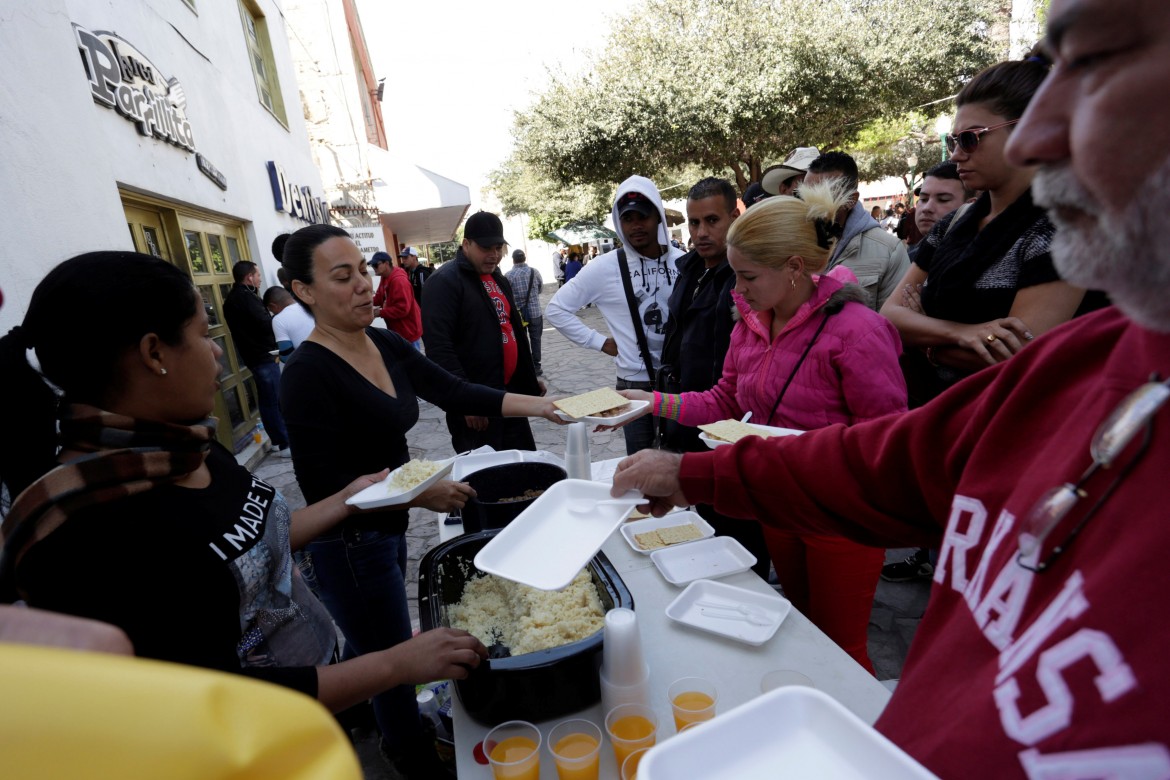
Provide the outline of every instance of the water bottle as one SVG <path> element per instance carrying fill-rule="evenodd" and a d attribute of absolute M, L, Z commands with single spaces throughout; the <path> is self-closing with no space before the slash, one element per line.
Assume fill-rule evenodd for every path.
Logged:
<path fill-rule="evenodd" d="M 262 441 L 264 430 L 263 423 L 258 423 L 253 433 L 253 439 L 256 444 L 260 444 Z"/>
<path fill-rule="evenodd" d="M 567 430 L 566 463 L 566 470 L 569 478 L 588 480 L 592 479 L 589 434 L 587 423 L 571 423 Z"/>

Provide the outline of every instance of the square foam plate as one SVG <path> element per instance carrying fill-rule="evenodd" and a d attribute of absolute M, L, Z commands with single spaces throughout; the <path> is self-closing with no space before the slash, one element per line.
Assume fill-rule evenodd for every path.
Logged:
<path fill-rule="evenodd" d="M 703 540 L 653 551 L 649 557 L 667 581 L 680 587 L 694 580 L 718 578 L 747 570 L 756 563 L 756 558 L 733 537 L 713 537 Z"/>
<path fill-rule="evenodd" d="M 450 472 L 455 458 L 450 458 L 442 461 L 437 461 L 441 466 L 439 470 L 425 480 L 405 490 L 395 490 L 390 487 L 391 482 L 404 466 L 394 470 L 383 480 L 363 490 L 347 499 L 346 504 L 356 506 L 363 509 L 372 509 L 408 503 Z"/>
<path fill-rule="evenodd" d="M 698 580 L 691 583 L 666 609 L 665 614 L 671 619 L 698 629 L 758 646 L 769 640 L 792 609 L 791 602 L 781 597 L 709 580 Z M 743 605 L 757 620 L 757 624 L 739 617 L 735 607 Z M 719 607 L 706 606 L 709 604 L 723 605 Z"/>
<path fill-rule="evenodd" d="M 705 780 L 773 780 L 778 777 L 799 778 L 832 778 L 838 780 L 939 780 L 931 772 L 824 692 L 801 686 L 779 687 L 711 720 L 658 744 L 645 755 L 638 768 L 639 780 L 672 780 L 701 777 Z"/>
<path fill-rule="evenodd" d="M 757 428 L 771 437 L 780 436 L 800 435 L 804 432 L 796 429 L 759 425 L 752 423 L 748 423 L 753 427 Z M 697 437 L 707 445 L 710 449 L 734 443 L 710 437 L 705 431 L 701 431 Z"/>
<path fill-rule="evenodd" d="M 585 422 L 604 425 L 613 425 L 622 423 L 634 417 L 649 405 L 649 401 L 643 400 L 641 401 L 630 401 L 628 410 L 619 415 L 608 417 L 589 415 L 576 419 L 559 409 L 554 412 L 562 419 L 571 422 Z"/>
<path fill-rule="evenodd" d="M 584 480 L 564 479 L 550 487 L 481 549 L 474 559 L 475 566 L 482 571 L 543 590 L 560 590 L 566 587 L 634 508 L 632 504 L 600 506 L 585 512 L 570 511 L 568 501 L 596 502 L 610 499 L 610 485 Z"/>
<path fill-rule="evenodd" d="M 661 549 L 668 549 L 695 542 L 715 535 L 715 529 L 697 513 L 692 511 L 671 512 L 660 518 L 648 518 L 624 523 L 621 527 L 621 533 L 629 545 L 635 552 L 645 555 L 651 554 L 654 550 L 646 550 L 639 546 L 636 540 L 636 535 L 659 529 L 688 524 L 694 525 L 700 532 L 700 539 L 677 543 Z"/>

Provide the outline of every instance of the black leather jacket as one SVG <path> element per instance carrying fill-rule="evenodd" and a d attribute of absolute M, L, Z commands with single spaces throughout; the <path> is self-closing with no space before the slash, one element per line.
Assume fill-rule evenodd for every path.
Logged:
<path fill-rule="evenodd" d="M 517 365 L 510 382 L 504 383 L 504 361 L 500 327 L 495 307 L 476 271 L 460 249 L 455 258 L 434 271 L 423 287 L 424 302 L 422 308 L 426 356 L 450 372 L 476 383 L 521 394 L 536 395 L 540 393 L 526 332 L 510 285 L 498 268 L 491 274 L 508 300 L 511 311 L 510 319 L 517 343 Z"/>

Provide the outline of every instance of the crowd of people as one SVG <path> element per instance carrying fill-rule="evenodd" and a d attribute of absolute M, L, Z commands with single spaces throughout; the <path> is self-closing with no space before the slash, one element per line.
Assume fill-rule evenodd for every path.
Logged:
<path fill-rule="evenodd" d="M 407 777 L 442 776 L 421 729 L 410 683 L 464 676 L 488 654 L 476 637 L 442 628 L 412 637 L 405 590 L 408 508 L 460 509 L 472 494 L 470 486 L 443 479 L 407 504 L 358 513 L 344 500 L 406 462 L 420 397 L 445 409 L 453 447 L 535 448 L 528 417 L 562 423 L 545 393 L 539 333 L 544 319 L 575 345 L 612 356 L 618 392 L 649 403 L 643 416 L 622 426 L 628 455 L 615 473 L 614 494 L 640 489 L 654 514 L 691 504 L 721 532 L 742 540 L 800 610 L 867 670 L 866 629 L 877 578 L 933 577 L 932 599 L 898 686 L 876 727 L 939 776 L 1170 777 L 1169 679 L 1159 654 L 1168 636 L 1156 607 L 1170 583 L 1162 562 L 1170 541 L 1156 501 L 1170 458 L 1164 429 L 1170 394 L 1170 257 L 1160 239 L 1162 194 L 1170 194 L 1170 155 L 1159 137 L 1166 107 L 1147 98 L 1170 87 L 1170 13 L 1152 0 L 1053 0 L 1045 51 L 976 74 L 959 93 L 948 161 L 926 172 L 912 208 L 890 220 L 860 203 L 856 162 L 845 152 L 799 147 L 739 196 L 728 181 L 707 177 L 690 188 L 685 209 L 692 250 L 672 246 L 660 192 L 649 178 L 632 175 L 615 190 L 612 218 L 621 246 L 588 259 L 568 255 L 561 283 L 542 313 L 542 279 L 517 249 L 507 276 L 499 268 L 509 246 L 497 215 L 473 213 L 457 256 L 427 278 L 412 247 L 366 260 L 343 228 L 312 224 L 274 243 L 283 285 L 260 296 L 257 266 L 241 261 L 224 310 L 236 345 L 256 380 L 262 422 L 279 454 L 290 458 L 309 506 L 291 512 L 277 490 L 246 470 L 214 437 L 220 351 L 192 281 L 168 262 L 128 252 L 86 252 L 51 269 L 30 299 L 22 325 L 0 339 L 0 367 L 19 415 L 0 445 L 0 476 L 6 497 L 0 579 L 5 600 L 112 624 L 139 655 L 243 674 L 313 695 L 335 713 L 371 699 L 386 752 Z M 753 422 L 806 432 L 705 450 L 694 426 L 751 412 Z M 74 325 L 59 312 L 80 310 L 97 295 L 108 305 L 105 337 L 78 351 Z M 919 547 L 912 559 L 882 570 L 884 547 Z M 577 314 L 595 304 L 610 333 L 593 330 Z M 293 560 L 306 550 L 312 582 Z"/>

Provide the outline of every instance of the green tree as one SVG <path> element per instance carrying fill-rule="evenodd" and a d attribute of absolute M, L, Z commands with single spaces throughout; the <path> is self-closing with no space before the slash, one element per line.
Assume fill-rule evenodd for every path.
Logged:
<path fill-rule="evenodd" d="M 901 177 L 908 195 L 921 180 L 924 173 L 942 160 L 942 143 L 934 129 L 937 117 L 919 112 L 911 112 L 898 117 L 871 122 L 860 131 L 849 150 L 857 161 L 861 181 L 874 181 L 888 177 Z"/>
<path fill-rule="evenodd" d="M 531 109 L 515 116 L 515 149 L 505 169 L 563 187 L 602 185 L 611 193 L 614 185 L 635 172 L 661 180 L 691 164 L 709 172 L 729 171 L 741 189 L 796 146 L 814 144 L 826 149 L 848 145 L 875 117 L 903 115 L 912 108 L 955 93 L 963 80 L 994 60 L 990 30 L 998 0 L 646 0 L 632 13 L 615 21 L 604 52 L 594 58 L 595 69 L 578 77 L 557 73 Z"/>
<path fill-rule="evenodd" d="M 603 220 L 611 209 L 612 188 L 605 184 L 562 183 L 542 174 L 534 167 L 513 155 L 506 163 L 490 174 L 488 188 L 500 202 L 505 215 L 528 214 L 528 239 L 546 240 L 549 232 L 576 220 L 585 219 Z"/>

